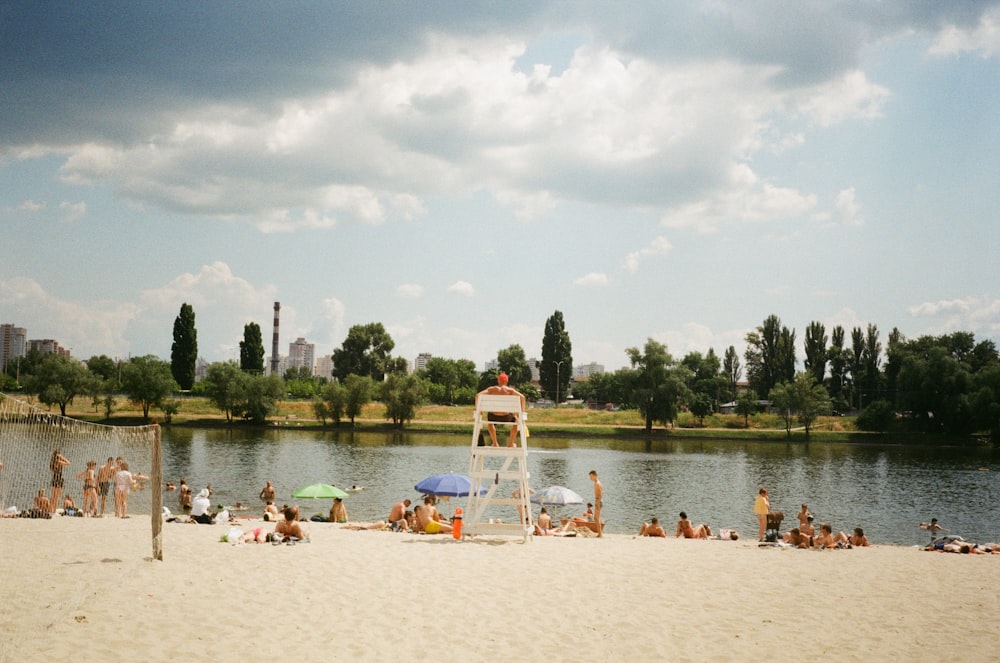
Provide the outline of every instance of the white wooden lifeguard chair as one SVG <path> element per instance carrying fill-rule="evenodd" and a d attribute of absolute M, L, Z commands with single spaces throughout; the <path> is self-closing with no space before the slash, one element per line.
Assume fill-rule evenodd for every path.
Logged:
<path fill-rule="evenodd" d="M 482 534 L 530 537 L 534 527 L 529 498 L 527 459 L 527 414 L 522 406 L 521 397 L 514 395 L 481 394 L 477 397 L 470 455 L 469 475 L 472 483 L 464 515 L 463 536 Z M 493 447 L 487 431 L 485 431 L 485 446 L 480 446 L 485 430 L 491 423 L 488 418 L 490 413 L 513 415 L 518 427 L 515 447 L 506 447 L 508 436 L 503 430 L 496 433 L 501 446 Z M 491 506 L 509 507 L 502 510 L 503 518 L 490 517 L 487 510 Z M 497 425 L 513 425 L 513 422 L 491 422 Z"/>

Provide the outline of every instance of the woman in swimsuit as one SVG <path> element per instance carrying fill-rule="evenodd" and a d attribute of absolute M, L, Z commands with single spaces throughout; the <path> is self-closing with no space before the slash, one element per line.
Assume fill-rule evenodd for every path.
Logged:
<path fill-rule="evenodd" d="M 127 518 L 127 499 L 132 487 L 133 477 L 131 473 L 127 462 L 122 461 L 120 465 L 120 470 L 114 475 L 114 493 L 115 513 L 116 517 Z"/>
<path fill-rule="evenodd" d="M 689 539 L 706 539 L 712 536 L 711 529 L 705 524 L 701 524 L 697 527 L 693 527 L 685 512 L 679 512 L 680 519 L 678 522 L 675 537 L 683 537 Z"/>
<path fill-rule="evenodd" d="M 51 487 L 50 512 L 54 513 L 58 504 L 59 504 L 64 484 L 64 479 L 62 473 L 64 467 L 71 464 L 61 453 L 57 448 L 53 453 L 50 462 L 50 469 L 52 473 Z"/>
<path fill-rule="evenodd" d="M 98 497 L 95 471 L 96 465 L 96 461 L 92 460 L 87 462 L 86 469 L 80 473 L 75 478 L 83 480 L 83 513 L 87 516 L 96 516 L 97 512 Z"/>

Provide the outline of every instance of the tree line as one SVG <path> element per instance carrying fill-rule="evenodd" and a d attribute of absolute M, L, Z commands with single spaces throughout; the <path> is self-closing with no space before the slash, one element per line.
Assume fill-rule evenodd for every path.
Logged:
<path fill-rule="evenodd" d="M 747 335 L 742 363 L 733 345 L 720 358 L 712 348 L 675 359 L 665 345 L 649 337 L 643 347 L 626 348 L 630 366 L 573 383 L 572 343 L 560 310 L 547 319 L 542 340 L 539 385 L 534 385 L 524 349 L 517 344 L 498 350 L 496 368 L 479 373 L 471 360 L 433 357 L 422 369 L 410 375 L 406 358 L 392 356 L 394 342 L 382 324 L 376 322 L 352 326 L 342 344 L 330 353 L 334 366 L 332 380 L 313 376 L 308 368 L 288 368 L 283 376 L 265 375 L 263 338 L 258 323 L 246 323 L 238 360 L 211 364 L 204 379 L 196 384 L 197 336 L 194 309 L 185 302 L 174 324 L 170 363 L 151 355 L 117 362 L 101 354 L 83 364 L 59 355 L 29 354 L 20 364 L 23 386 L 6 375 L 4 389 L 22 387 L 48 405 L 64 409 L 74 398 L 87 395 L 110 417 L 119 393 L 141 408 L 148 419 L 150 409 L 163 410 L 167 422 L 180 408 L 179 390 L 205 396 L 232 422 L 239 419 L 261 424 L 276 411 L 278 401 L 287 398 L 312 399 L 315 415 L 323 422 L 354 421 L 366 404 L 377 400 L 385 405 L 385 418 L 399 427 L 414 418 L 417 406 L 424 403 L 471 405 L 477 392 L 494 383 L 499 372 L 507 373 L 512 384 L 533 401 L 545 397 L 560 403 L 573 394 L 574 398 L 641 411 L 648 431 L 656 424 L 671 425 L 683 409 L 700 421 L 727 405 L 749 425 L 749 418 L 766 405 L 784 419 L 787 433 L 797 422 L 808 435 L 818 416 L 854 412 L 863 430 L 884 431 L 897 427 L 954 435 L 987 434 L 1000 439 L 1000 357 L 993 341 L 976 341 L 968 331 L 908 340 L 894 327 L 883 346 L 877 326 L 855 327 L 849 332 L 836 325 L 828 336 L 824 324 L 811 321 L 804 333 L 802 370 L 798 370 L 796 333 L 773 314 Z"/>

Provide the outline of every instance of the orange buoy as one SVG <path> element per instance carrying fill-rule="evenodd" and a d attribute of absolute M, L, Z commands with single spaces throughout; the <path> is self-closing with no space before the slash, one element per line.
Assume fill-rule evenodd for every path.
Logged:
<path fill-rule="evenodd" d="M 453 518 L 452 529 L 453 538 L 457 540 L 461 540 L 462 534 L 462 520 L 463 522 L 462 508 L 458 507 L 455 511 L 455 514 Z"/>

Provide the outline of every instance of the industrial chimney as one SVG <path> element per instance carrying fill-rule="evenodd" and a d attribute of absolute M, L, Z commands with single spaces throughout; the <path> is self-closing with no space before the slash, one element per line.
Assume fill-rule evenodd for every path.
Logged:
<path fill-rule="evenodd" d="M 280 302 L 274 302 L 273 336 L 272 343 L 271 370 L 271 375 L 277 375 L 280 367 L 279 350 L 279 324 Z"/>

